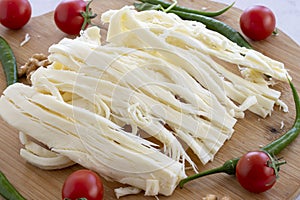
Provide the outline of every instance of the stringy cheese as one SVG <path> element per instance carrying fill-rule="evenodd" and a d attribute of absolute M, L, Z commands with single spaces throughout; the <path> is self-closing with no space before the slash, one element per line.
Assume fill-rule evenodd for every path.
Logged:
<path fill-rule="evenodd" d="M 276 102 L 286 109 L 287 107 L 280 99 L 280 92 L 270 88 L 263 78 L 265 74 L 274 78 L 285 81 L 288 74 L 283 64 L 265 56 L 257 51 L 240 47 L 219 34 L 209 30 L 201 23 L 182 20 L 175 15 L 157 11 L 138 12 L 129 7 L 125 7 L 119 10 L 111 10 L 102 15 L 103 22 L 109 23 L 106 45 L 101 45 L 100 29 L 92 26 L 76 39 L 63 39 L 49 48 L 49 60 L 54 63 L 47 68 L 39 68 L 31 76 L 32 87 L 17 83 L 8 87 L 0 99 L 0 113 L 3 119 L 24 133 L 21 137 L 25 146 L 21 153 L 23 157 L 36 166 L 47 168 L 50 159 L 57 159 L 50 169 L 60 168 L 67 164 L 78 163 L 99 173 L 104 177 L 132 186 L 139 189 L 126 188 L 116 190 L 117 197 L 145 190 L 145 195 L 154 196 L 158 194 L 171 195 L 181 179 L 186 177 L 185 169 L 191 167 L 197 172 L 197 167 L 185 150 L 190 147 L 203 164 L 213 160 L 214 156 L 222 146 L 232 135 L 238 118 L 243 118 L 246 109 L 262 117 L 270 115 Z M 243 68 L 242 77 L 228 70 L 219 61 L 230 63 Z M 51 152 L 33 144 L 25 139 L 26 134 L 48 147 Z M 124 125 L 130 126 L 130 131 L 124 131 Z"/>

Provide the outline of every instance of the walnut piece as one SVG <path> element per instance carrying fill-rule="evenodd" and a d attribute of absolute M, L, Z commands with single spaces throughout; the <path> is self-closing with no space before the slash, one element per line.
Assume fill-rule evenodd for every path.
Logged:
<path fill-rule="evenodd" d="M 218 197 L 216 195 L 212 194 L 208 194 L 202 199 L 205 200 L 218 200 Z"/>
<path fill-rule="evenodd" d="M 37 53 L 37 54 L 32 55 L 32 57 L 28 59 L 28 61 L 23 65 L 19 67 L 18 68 L 18 78 L 23 78 L 27 79 L 25 80 L 27 84 L 31 84 L 31 82 L 30 78 L 33 72 L 40 67 L 46 67 L 52 63 L 48 60 L 47 56 L 41 53 Z"/>
<path fill-rule="evenodd" d="M 207 194 L 206 196 L 201 199 L 204 200 L 229 200 L 232 199 L 228 196 L 218 197 L 217 195 L 211 194 Z"/>

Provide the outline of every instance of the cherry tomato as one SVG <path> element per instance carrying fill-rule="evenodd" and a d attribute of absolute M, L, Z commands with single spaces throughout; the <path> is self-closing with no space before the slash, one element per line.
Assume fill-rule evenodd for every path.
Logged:
<path fill-rule="evenodd" d="M 86 13 L 86 9 L 89 4 L 86 1 L 82 0 L 64 0 L 59 3 L 55 9 L 54 14 L 54 19 L 55 23 L 60 30 L 68 34 L 73 35 L 78 35 L 80 32 L 84 23 L 86 17 L 87 23 L 85 27 L 83 28 L 86 28 L 91 18 L 96 17 L 90 12 L 90 8 Z"/>
<path fill-rule="evenodd" d="M 275 184 L 276 180 L 276 176 L 274 168 L 270 166 L 269 165 L 271 161 L 270 157 L 265 152 L 259 151 L 255 151 L 253 152 L 249 152 L 241 157 L 237 164 L 236 169 L 236 176 L 241 186 L 245 188 L 247 190 L 254 193 L 260 193 L 265 191 L 269 189 Z"/>
<path fill-rule="evenodd" d="M 23 27 L 23 26 L 27 24 L 31 16 L 31 6 L 28 0 L 0 0 L 0 23 L 4 26 L 11 29 L 19 29 Z"/>
<path fill-rule="evenodd" d="M 89 200 L 102 200 L 103 198 L 103 185 L 101 180 L 99 176 L 94 172 L 90 170 L 84 169 L 80 170 L 78 170 L 69 175 L 65 181 L 62 190 L 62 199 L 75 200 L 81 198 L 85 198 Z"/>
<path fill-rule="evenodd" d="M 246 9 L 242 14 L 240 18 L 240 26 L 242 31 L 245 35 L 251 39 L 256 41 L 265 39 L 270 36 L 275 29 L 276 23 L 276 21 L 274 13 L 268 8 L 264 6 L 261 6 L 257 5 L 259 6 L 254 6 Z"/>

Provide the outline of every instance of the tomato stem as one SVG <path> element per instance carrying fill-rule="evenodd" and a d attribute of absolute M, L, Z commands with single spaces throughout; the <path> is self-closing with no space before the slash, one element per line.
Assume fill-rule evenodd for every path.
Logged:
<path fill-rule="evenodd" d="M 286 162 L 285 160 L 280 161 L 280 160 L 274 157 L 269 153 L 266 151 L 262 151 L 266 154 L 267 154 L 270 159 L 267 163 L 267 166 L 271 168 L 273 168 L 276 178 L 277 179 L 279 178 L 279 174 L 280 166 L 287 163 Z"/>
<path fill-rule="evenodd" d="M 97 15 L 98 14 L 94 14 L 91 10 L 90 5 L 93 1 L 94 0 L 90 0 L 87 5 L 86 8 L 87 9 L 83 12 L 81 12 L 81 14 L 84 19 L 84 21 L 82 25 L 81 30 L 85 30 L 87 26 L 87 25 L 91 24 L 91 19 L 95 18 Z"/>

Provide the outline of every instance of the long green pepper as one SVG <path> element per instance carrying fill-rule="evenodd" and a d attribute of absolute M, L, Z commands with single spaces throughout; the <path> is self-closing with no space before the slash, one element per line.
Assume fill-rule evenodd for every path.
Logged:
<path fill-rule="evenodd" d="M 298 94 L 294 86 L 290 80 L 289 81 L 290 87 L 291 87 L 294 99 L 296 113 L 296 117 L 293 125 L 291 129 L 286 132 L 285 134 L 273 142 L 269 144 L 262 148 L 262 150 L 266 151 L 270 154 L 272 155 L 276 155 L 278 154 L 287 146 L 293 141 L 297 138 L 300 132 L 300 103 Z"/>
<path fill-rule="evenodd" d="M 289 83 L 292 90 L 295 106 L 296 113 L 296 117 L 293 125 L 291 129 L 286 132 L 286 133 L 276 140 L 262 148 L 261 149 L 262 151 L 266 151 L 268 154 L 272 155 L 276 155 L 278 154 L 286 147 L 297 138 L 300 132 L 300 103 L 299 96 L 296 90 L 296 89 L 290 80 L 289 79 Z M 180 188 L 182 188 L 184 184 L 190 181 L 204 176 L 213 174 L 218 173 L 225 173 L 229 175 L 235 175 L 236 170 L 236 166 L 239 160 L 239 158 L 233 158 L 233 159 L 226 161 L 222 166 L 215 168 L 196 174 L 190 176 L 186 178 L 181 180 L 179 183 Z"/>
<path fill-rule="evenodd" d="M 240 33 L 230 26 L 220 21 L 213 18 L 201 15 L 199 15 L 191 13 L 187 13 L 180 11 L 172 10 L 168 11 L 177 15 L 183 19 L 187 20 L 191 20 L 200 22 L 206 25 L 206 28 L 217 32 L 221 34 L 233 42 L 237 43 L 239 46 L 244 47 L 251 49 L 252 47 Z"/>
<path fill-rule="evenodd" d="M 11 48 L 4 38 L 3 39 L 0 35 L 0 61 L 2 65 L 6 78 L 7 85 L 10 85 L 18 81 L 17 72 L 17 66 L 16 59 Z M 7 200 L 25 200 L 25 199 L 14 187 L 9 181 L 4 174 L 0 171 L 0 192 L 1 196 Z"/>
<path fill-rule="evenodd" d="M 206 28 L 217 32 L 221 34 L 233 42 L 237 43 L 239 46 L 249 48 L 247 49 L 252 49 L 251 45 L 247 42 L 247 41 L 240 33 L 230 26 L 225 23 L 222 22 L 211 17 L 209 17 L 202 15 L 187 12 L 175 10 L 173 8 L 167 11 L 170 13 L 173 13 L 177 15 L 181 18 L 185 20 L 191 20 L 200 22 L 206 25 Z M 162 8 L 161 4 L 140 3 L 134 3 L 135 8 L 139 11 L 150 10 L 161 10 Z"/>
<path fill-rule="evenodd" d="M 235 3 L 234 1 L 233 3 L 226 7 L 220 10 L 212 12 L 206 11 L 196 10 L 181 6 L 177 5 L 176 4 L 173 8 L 172 6 L 172 10 L 175 10 L 184 12 L 197 14 L 210 17 L 215 17 L 220 15 L 224 13 L 230 9 Z M 154 4 L 152 5 L 156 5 L 160 4 L 164 9 L 166 9 L 173 5 L 172 4 L 163 0 L 137 0 L 144 3 Z"/>
<path fill-rule="evenodd" d="M 14 187 L 9 181 L 4 174 L 0 171 L 0 192 L 1 196 L 7 200 L 26 200 Z"/>
<path fill-rule="evenodd" d="M 6 78 L 7 85 L 10 85 L 17 82 L 18 78 L 17 73 L 17 66 L 16 59 L 12 50 L 8 43 L 7 43 L 5 39 L 0 36 L 0 61 L 2 65 Z"/>

